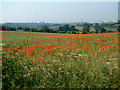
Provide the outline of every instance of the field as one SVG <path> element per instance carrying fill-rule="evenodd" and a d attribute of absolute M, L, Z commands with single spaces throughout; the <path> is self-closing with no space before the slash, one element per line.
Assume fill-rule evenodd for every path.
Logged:
<path fill-rule="evenodd" d="M 2 81 L 3 89 L 14 88 L 118 88 L 119 84 L 118 59 L 118 38 L 118 34 L 117 32 L 113 33 L 109 33 L 89 34 L 62 34 L 42 33 L 20 32 L 19 31 L 13 32 L 3 32 L 5 31 L 1 32 L 2 44 L 1 42 L 2 50 Z"/>

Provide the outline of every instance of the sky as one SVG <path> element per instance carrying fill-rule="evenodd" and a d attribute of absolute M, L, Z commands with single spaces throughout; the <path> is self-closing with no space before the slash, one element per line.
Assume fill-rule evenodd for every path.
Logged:
<path fill-rule="evenodd" d="M 57 0 L 57 2 L 54 1 L 56 0 L 49 0 L 49 3 L 48 0 L 44 0 L 44 3 L 43 0 L 39 0 L 39 3 L 38 0 L 34 0 L 34 3 L 33 0 L 29 0 L 29 3 L 28 0 L 11 0 L 11 1 L 6 0 L 2 1 L 4 0 L 0 1 L 0 22 L 43 22 L 41 21 L 52 23 L 57 23 L 74 22 L 91 22 L 106 21 L 117 20 L 118 18 L 118 0 L 103 0 L 107 2 L 101 2 L 98 0 L 94 1 L 96 0 L 89 0 L 89 3 L 88 0 L 84 0 L 84 3 L 83 0 L 69 0 L 69 3 L 68 0 L 63 0 L 67 2 L 60 1 L 62 2 L 58 2 L 60 0 Z M 78 2 L 79 1 L 81 2 Z"/>
<path fill-rule="evenodd" d="M 120 0 L 0 0 L 0 2 L 116 2 L 120 1 Z"/>

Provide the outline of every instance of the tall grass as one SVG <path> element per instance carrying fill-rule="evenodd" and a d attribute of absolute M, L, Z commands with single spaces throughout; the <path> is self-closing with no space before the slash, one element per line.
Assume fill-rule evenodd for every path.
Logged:
<path fill-rule="evenodd" d="M 3 63 L 2 72 L 3 76 L 2 74 L 3 89 L 16 88 L 118 88 L 119 81 L 118 54 L 118 34 L 116 33 L 97 34 L 93 35 L 89 34 L 90 35 L 65 35 L 67 36 L 61 34 L 60 37 L 51 37 L 54 36 L 59 36 L 55 34 L 44 34 L 39 34 L 35 33 L 31 34 L 27 34 L 27 40 L 23 39 L 23 35 L 27 33 L 22 32 L 21 38 L 17 38 L 9 39 L 9 41 L 3 38 L 3 42 L 1 42 L 6 44 L 3 46 L 2 59 L 2 65 Z M 13 34 L 17 32 L 12 32 Z M 16 33 L 18 34 L 16 37 L 20 34 Z"/>

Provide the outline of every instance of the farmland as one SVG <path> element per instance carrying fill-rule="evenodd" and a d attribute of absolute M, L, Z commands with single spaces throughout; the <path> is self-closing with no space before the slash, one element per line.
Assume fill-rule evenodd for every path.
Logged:
<path fill-rule="evenodd" d="M 2 48 L 2 80 L 2 84 L 4 89 L 13 88 L 118 88 L 119 79 L 118 70 L 118 46 L 119 48 L 118 41 L 118 32 L 110 33 L 86 34 L 68 34 L 46 33 L 27 32 L 17 31 L 8 31 L 10 32 L 1 31 L 1 36 L 2 40 L 1 44 Z"/>

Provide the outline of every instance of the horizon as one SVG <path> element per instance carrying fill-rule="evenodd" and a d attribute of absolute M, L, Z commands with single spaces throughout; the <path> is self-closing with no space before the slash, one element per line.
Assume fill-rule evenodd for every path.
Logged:
<path fill-rule="evenodd" d="M 11 22 L 13 21 L 9 22 L 0 22 L 1 23 L 46 23 L 57 24 L 70 23 L 110 23 L 111 22 L 116 23 L 118 21 L 116 20 L 113 20 L 109 21 L 103 21 L 91 22 L 44 22 L 46 21 L 42 22 L 43 21 L 39 22 L 31 22 L 27 21 L 29 22 L 23 22 L 25 21 L 22 22 L 18 22 L 20 21 L 16 22 Z"/>
<path fill-rule="evenodd" d="M 21 23 L 28 22 L 35 22 L 40 23 L 38 22 L 55 23 L 60 23 L 83 22 L 97 22 L 102 21 L 100 22 L 106 21 L 108 22 L 113 20 L 117 21 L 118 19 L 118 3 L 116 2 L 37 2 L 32 3 L 30 2 L 5 2 L 7 3 L 2 3 L 1 6 L 2 7 L 0 10 L 1 12 L 0 17 L 2 22 L 0 22 L 0 23 L 13 22 L 23 22 Z"/>

